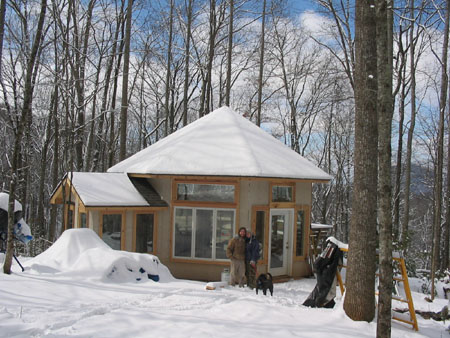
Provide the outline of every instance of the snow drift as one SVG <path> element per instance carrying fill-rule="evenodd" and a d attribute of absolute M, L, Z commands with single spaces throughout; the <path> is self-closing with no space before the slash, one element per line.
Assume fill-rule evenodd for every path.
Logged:
<path fill-rule="evenodd" d="M 57 274 L 61 274 L 116 283 L 135 282 L 150 280 L 164 282 L 170 281 L 174 279 L 167 267 L 160 262 L 157 256 L 147 254 L 143 254 L 114 250 L 107 245 L 95 232 L 90 229 L 70 229 L 63 232 L 59 239 L 48 249 L 41 254 L 29 260 L 24 264 L 25 269 L 38 274 L 44 274 L 48 273 Z"/>

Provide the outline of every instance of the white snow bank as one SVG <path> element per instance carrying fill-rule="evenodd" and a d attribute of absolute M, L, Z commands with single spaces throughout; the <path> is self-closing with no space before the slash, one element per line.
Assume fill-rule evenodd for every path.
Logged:
<path fill-rule="evenodd" d="M 100 238 L 95 232 L 90 229 L 70 229 L 65 231 L 57 241 L 47 250 L 41 254 L 27 261 L 24 265 L 26 270 L 39 274 L 44 274 L 48 273 L 70 275 L 74 277 L 80 277 L 100 280 L 106 282 L 118 282 L 116 283 L 143 281 L 151 279 L 157 281 L 166 282 L 174 279 L 167 267 L 162 264 L 156 256 L 148 254 L 142 254 L 123 251 L 113 250 L 104 242 Z"/>

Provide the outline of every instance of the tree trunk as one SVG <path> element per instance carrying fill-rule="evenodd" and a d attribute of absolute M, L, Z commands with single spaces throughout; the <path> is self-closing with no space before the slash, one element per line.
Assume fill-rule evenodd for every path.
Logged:
<path fill-rule="evenodd" d="M 113 44 L 111 52 L 108 57 L 107 66 L 105 72 L 105 83 L 103 91 L 98 125 L 96 139 L 96 143 L 92 166 L 92 171 L 96 171 L 100 169 L 100 171 L 105 171 L 105 164 L 106 160 L 102 161 L 102 166 L 100 166 L 100 156 L 108 157 L 105 154 L 106 144 L 105 140 L 106 140 L 107 133 L 104 129 L 104 123 L 106 119 L 108 100 L 108 96 L 110 88 L 111 82 L 111 75 L 113 72 L 114 62 L 117 54 L 117 50 L 118 38 L 122 27 L 124 22 L 123 17 L 124 6 L 124 2 L 122 2 L 120 10 L 120 14 L 118 16 L 116 29 L 113 38 Z"/>
<path fill-rule="evenodd" d="M 450 0 L 446 0 L 446 9 L 444 35 L 441 64 L 442 66 L 441 85 L 440 100 L 440 113 L 437 142 L 437 147 L 434 190 L 433 240 L 432 251 L 432 258 L 431 279 L 432 283 L 431 288 L 431 299 L 434 300 L 435 286 L 434 280 L 436 273 L 439 268 L 440 252 L 442 205 L 443 170 L 443 153 L 444 135 L 445 115 L 448 84 L 447 63 L 449 34 L 450 6 Z"/>
<path fill-rule="evenodd" d="M 444 242 L 443 263 L 442 270 L 450 269 L 449 263 L 450 247 L 449 249 L 450 231 L 450 137 L 448 137 L 447 154 L 447 177 L 446 196 L 445 200 L 446 210 L 446 214 L 445 221 L 443 239 L 444 237 Z M 448 114 L 447 121 L 447 130 L 450 130 L 450 104 L 447 104 L 447 110 Z M 450 90 L 447 102 L 450 103 Z"/>
<path fill-rule="evenodd" d="M 392 197 L 391 174 L 391 135 L 393 111 L 394 106 L 392 92 L 393 68 L 393 20 L 392 16 L 393 0 L 376 1 L 377 29 L 377 56 L 378 86 L 377 90 L 378 134 L 378 206 L 379 234 L 379 287 L 377 329 L 377 338 L 389 338 L 391 334 L 391 312 L 393 276 L 392 259 L 392 211 L 391 205 Z"/>
<path fill-rule="evenodd" d="M 372 321 L 375 315 L 375 301 L 374 290 L 376 266 L 376 257 L 377 181 L 377 160 L 377 138 L 377 69 L 376 30 L 375 10 L 371 7 L 369 1 L 357 0 L 355 16 L 355 49 L 356 53 L 355 76 L 355 114 L 354 183 L 352 213 L 350 229 L 347 277 L 346 281 L 347 289 L 344 304 L 344 310 L 351 319 L 361 321 Z"/>
<path fill-rule="evenodd" d="M 0 82 L 3 86 L 2 68 L 3 52 L 4 29 L 5 23 L 6 5 L 6 1 L 8 0 L 1 0 L 0 5 Z"/>
<path fill-rule="evenodd" d="M 191 31 L 192 21 L 192 8 L 193 0 L 188 0 L 187 15 L 187 28 L 185 44 L 185 75 L 183 91 L 183 126 L 186 126 L 188 122 L 188 98 L 189 76 L 190 52 Z"/>
<path fill-rule="evenodd" d="M 122 30 L 122 36 L 121 42 L 119 48 L 117 62 L 114 72 L 113 83 L 113 89 L 111 98 L 110 119 L 110 129 L 108 149 L 108 158 L 107 167 L 111 167 L 114 163 L 115 159 L 114 158 L 116 147 L 115 122 L 116 97 L 117 95 L 118 84 L 120 68 L 124 46 L 124 33 Z M 122 25 L 122 29 L 124 29 L 125 25 Z"/>
<path fill-rule="evenodd" d="M 259 64 L 258 87 L 257 115 L 256 124 L 259 127 L 261 123 L 262 98 L 263 79 L 264 67 L 264 63 L 265 41 L 265 30 L 266 8 L 266 0 L 263 0 L 262 22 L 261 31 L 261 40 Z"/>
<path fill-rule="evenodd" d="M 130 48 L 131 29 L 133 0 L 128 0 L 128 4 L 126 22 L 126 29 L 124 45 L 124 59 L 122 79 L 122 101 L 120 115 L 120 138 L 119 157 L 119 161 L 125 160 L 126 156 L 126 150 L 127 128 L 128 99 L 128 84 L 129 70 Z"/>
<path fill-rule="evenodd" d="M 91 115 L 90 128 L 87 144 L 86 154 L 86 158 L 84 166 L 84 171 L 89 171 L 92 166 L 93 151 L 94 141 L 96 139 L 95 132 L 97 104 L 97 96 L 99 92 L 98 88 L 100 83 L 100 71 L 103 59 L 103 54 L 99 58 L 97 66 L 97 71 L 95 83 L 94 87 L 96 88 L 94 94 L 92 102 L 92 111 Z"/>
<path fill-rule="evenodd" d="M 165 137 L 173 132 L 174 124 L 174 117 L 169 108 L 170 96 L 171 67 L 172 61 L 173 23 L 174 9 L 174 4 L 173 0 L 171 0 L 170 3 L 169 28 L 169 37 L 167 53 L 166 74 L 165 92 L 165 96 L 164 107 L 166 120 L 165 121 Z"/>
<path fill-rule="evenodd" d="M 230 106 L 230 98 L 231 84 L 232 62 L 232 58 L 233 36 L 233 28 L 234 4 L 234 0 L 229 0 L 229 16 L 228 35 L 228 39 L 227 62 L 227 68 L 226 83 L 225 104 L 226 106 Z"/>
<path fill-rule="evenodd" d="M 24 97 L 21 115 L 14 141 L 14 147 L 11 164 L 11 177 L 9 189 L 8 218 L 8 232 L 7 247 L 3 269 L 4 273 L 9 274 L 11 273 L 11 268 L 14 251 L 13 235 L 14 219 L 14 211 L 16 183 L 18 171 L 19 156 L 21 149 L 21 143 L 25 125 L 29 114 L 31 114 L 31 104 L 33 93 L 33 88 L 32 84 L 33 76 L 33 72 L 36 66 L 36 60 L 41 43 L 43 34 L 43 28 L 47 6 L 47 0 L 42 0 L 41 5 L 39 19 L 30 55 L 27 64 L 25 76 Z"/>
<path fill-rule="evenodd" d="M 409 34 L 410 38 L 410 50 L 411 86 L 410 90 L 411 102 L 411 115 L 407 141 L 405 165 L 405 177 L 404 200 L 404 209 L 403 218 L 401 224 L 402 231 L 400 241 L 405 255 L 407 254 L 409 245 L 409 224 L 410 202 L 411 171 L 412 151 L 412 146 L 415 126 L 416 112 L 416 83 L 415 74 L 416 70 L 415 63 L 415 49 L 416 43 L 414 37 L 415 15 L 414 4 L 414 0 L 411 0 L 410 9 L 410 13 L 411 25 Z"/>
<path fill-rule="evenodd" d="M 403 141 L 406 97 L 406 66 L 405 68 L 406 60 L 406 53 L 403 46 L 403 36 L 404 31 L 401 27 L 398 35 L 397 58 L 397 62 L 400 62 L 397 75 L 397 85 L 396 92 L 400 93 L 398 113 L 399 114 L 398 129 L 398 139 L 395 174 L 395 178 L 393 198 L 393 225 L 394 241 L 398 242 L 400 237 L 400 204 L 401 198 L 403 154 Z M 397 94 L 394 93 L 394 99 Z"/>

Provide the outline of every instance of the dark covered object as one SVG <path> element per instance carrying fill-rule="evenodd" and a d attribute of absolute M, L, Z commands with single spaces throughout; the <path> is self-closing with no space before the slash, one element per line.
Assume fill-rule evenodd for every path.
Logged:
<path fill-rule="evenodd" d="M 343 254 L 336 244 L 332 243 L 331 241 L 327 241 L 327 245 L 325 249 L 316 260 L 313 267 L 317 278 L 317 283 L 315 287 L 303 304 L 303 305 L 311 307 L 318 307 L 333 308 L 335 303 L 334 300 L 336 289 L 336 272 L 339 264 L 342 264 L 342 260 Z"/>
<path fill-rule="evenodd" d="M 8 212 L 2 208 L 0 206 L 0 233 L 7 233 L 8 221 Z M 14 224 L 17 224 L 22 217 L 22 211 L 16 211 L 14 214 Z"/>

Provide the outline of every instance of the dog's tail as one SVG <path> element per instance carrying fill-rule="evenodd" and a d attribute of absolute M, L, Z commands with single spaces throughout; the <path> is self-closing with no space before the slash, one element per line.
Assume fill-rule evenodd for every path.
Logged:
<path fill-rule="evenodd" d="M 271 274 L 270 273 L 267 273 L 267 276 L 271 277 L 270 278 L 271 281 L 273 279 Z"/>

